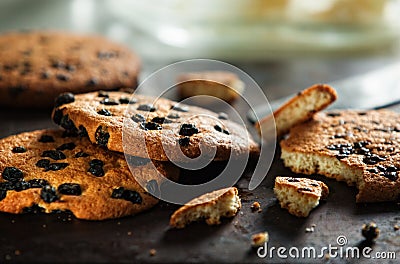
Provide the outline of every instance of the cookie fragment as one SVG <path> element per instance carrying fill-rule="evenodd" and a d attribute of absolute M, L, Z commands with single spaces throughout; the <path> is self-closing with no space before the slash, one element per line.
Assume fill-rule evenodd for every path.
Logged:
<path fill-rule="evenodd" d="M 221 223 L 220 218 L 223 217 L 232 217 L 237 214 L 237 213 L 241 207 L 241 203 L 236 187 L 231 187 L 214 191 L 203 195 L 192 200 L 174 212 L 170 219 L 170 225 L 175 228 L 184 228 L 188 224 L 192 222 L 204 219 L 208 225 L 216 225 Z"/>

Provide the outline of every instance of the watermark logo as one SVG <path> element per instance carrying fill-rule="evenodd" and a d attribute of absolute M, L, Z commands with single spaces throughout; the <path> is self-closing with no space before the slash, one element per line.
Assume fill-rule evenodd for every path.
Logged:
<path fill-rule="evenodd" d="M 349 246 L 347 237 L 343 235 L 339 235 L 336 240 L 336 244 L 329 244 L 320 248 L 309 246 L 299 248 L 299 247 L 289 247 L 279 246 L 281 247 L 269 246 L 268 241 L 262 246 L 257 249 L 257 254 L 259 258 L 282 259 L 322 259 L 327 258 L 332 259 L 336 258 L 345 259 L 359 259 L 363 258 L 368 259 L 396 259 L 396 252 L 392 251 L 381 251 L 373 252 L 372 248 L 367 246 L 365 247 Z"/>
<path fill-rule="evenodd" d="M 257 105 L 263 104 L 268 107 L 269 103 L 264 93 L 254 80 L 244 72 L 236 67 L 224 62 L 213 60 L 196 59 L 175 63 L 158 70 L 141 83 L 134 93 L 128 106 L 125 114 L 123 132 L 123 146 L 126 159 L 132 172 L 143 157 L 143 153 L 146 152 L 146 158 L 151 158 L 149 151 L 154 151 L 154 144 L 157 144 L 157 153 L 163 153 L 171 163 L 180 168 L 188 170 L 200 170 L 212 162 L 218 153 L 217 147 L 209 143 L 218 139 L 208 137 L 207 133 L 202 136 L 197 137 L 200 154 L 194 158 L 186 156 L 178 142 L 174 142 L 181 133 L 182 124 L 188 124 L 187 130 L 194 129 L 189 125 L 201 119 L 203 124 L 211 124 L 224 132 L 224 120 L 204 110 L 192 111 L 186 111 L 187 105 L 196 102 L 215 113 L 222 112 L 229 112 L 229 119 L 237 123 L 237 131 L 240 131 L 243 140 L 236 142 L 234 137 L 226 146 L 230 151 L 229 158 L 222 172 L 208 182 L 196 185 L 186 185 L 177 183 L 159 175 L 152 178 L 148 175 L 136 176 L 137 182 L 150 193 L 157 198 L 172 203 L 183 204 L 194 198 L 217 189 L 233 186 L 243 173 L 249 160 L 250 151 L 243 151 L 249 144 L 246 123 L 246 116 L 247 110 L 252 109 Z M 177 92 L 178 77 L 187 72 L 224 71 L 236 74 L 245 86 L 244 94 L 233 91 L 241 96 L 234 104 L 229 104 L 216 97 L 203 95 L 187 98 L 178 102 L 171 108 L 165 107 L 166 103 L 163 98 L 167 98 Z M 271 141 L 261 144 L 261 151 L 258 158 L 258 162 L 253 171 L 249 188 L 251 190 L 257 187 L 267 175 L 274 156 L 276 142 L 274 121 L 271 125 L 270 137 Z M 175 115 L 180 113 L 179 118 L 169 120 L 168 129 L 164 129 L 164 124 L 149 124 L 158 128 L 151 132 L 152 126 L 146 132 L 146 122 L 154 118 L 154 113 L 162 113 L 162 118 Z M 147 112 L 141 112 L 137 117 L 140 95 L 152 95 L 155 101 L 146 103 Z M 139 120 L 144 128 L 143 130 L 137 129 L 137 124 L 132 122 L 132 118 Z M 135 158 L 133 153 L 141 153 L 140 158 Z M 151 106 L 158 106 L 154 110 Z M 157 169 L 154 163 L 152 168 Z M 269 107 L 271 115 L 273 110 Z M 238 106 L 242 111 L 237 111 Z"/>

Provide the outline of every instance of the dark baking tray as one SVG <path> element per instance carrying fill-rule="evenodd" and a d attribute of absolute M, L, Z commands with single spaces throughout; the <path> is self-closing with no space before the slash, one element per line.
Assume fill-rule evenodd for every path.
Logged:
<path fill-rule="evenodd" d="M 394 203 L 355 204 L 355 196 L 358 190 L 343 183 L 318 176 L 314 177 L 323 181 L 330 187 L 330 194 L 327 200 L 314 210 L 308 218 L 302 219 L 293 216 L 279 207 L 272 191 L 274 177 L 278 175 L 293 175 L 283 165 L 279 158 L 280 153 L 278 147 L 273 165 L 262 185 L 250 193 L 247 188 L 253 164 L 251 164 L 238 184 L 242 201 L 242 209 L 235 218 L 224 220 L 220 226 L 208 226 L 203 223 L 195 223 L 182 230 L 170 229 L 168 225 L 170 216 L 179 206 L 161 203 L 154 209 L 136 216 L 98 222 L 79 220 L 66 213 L 52 214 L 30 214 L 16 215 L 0 213 L 0 263 L 17 262 L 62 263 L 91 262 L 108 263 L 163 262 L 289 262 L 316 263 L 327 262 L 332 263 L 363 262 L 374 263 L 372 259 L 339 258 L 319 259 L 292 258 L 284 259 L 278 258 L 275 251 L 274 258 L 259 258 L 256 253 L 250 246 L 250 238 L 252 234 L 268 230 L 270 238 L 269 247 L 296 247 L 300 248 L 313 246 L 318 250 L 329 245 L 338 247 L 337 240 L 338 236 L 343 235 L 347 237 L 347 246 L 362 248 L 369 245 L 373 248 L 372 254 L 379 251 L 386 252 L 393 251 L 400 259 L 400 231 L 394 231 L 394 224 L 400 224 L 400 204 Z M 48 111 L 37 112 L 31 111 L 11 111 L 7 109 L 0 109 L 1 126 L 0 137 L 4 137 L 15 133 L 54 126 L 50 121 Z M 374 220 L 382 232 L 374 245 L 366 244 L 361 235 L 361 225 Z M 207 175 L 211 178 L 215 168 L 193 174 L 183 172 L 183 176 L 196 178 Z M 252 212 L 250 206 L 255 201 L 259 201 L 262 207 L 262 212 Z M 315 225 L 314 232 L 306 232 L 306 228 Z M 396 263 L 396 260 L 380 260 L 380 263 L 387 262 Z M 151 248 L 156 250 L 155 256 L 150 255 Z M 222 164 L 214 164 L 216 170 Z"/>

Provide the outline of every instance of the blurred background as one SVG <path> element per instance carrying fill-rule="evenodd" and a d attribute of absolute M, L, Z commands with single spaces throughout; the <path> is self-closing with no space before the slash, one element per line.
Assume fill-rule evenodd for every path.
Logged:
<path fill-rule="evenodd" d="M 172 62 L 193 58 L 209 58 L 222 60 L 237 66 L 245 71 L 256 80 L 270 99 L 274 99 L 284 96 L 318 82 L 331 82 L 388 65 L 399 60 L 400 56 L 399 38 L 400 34 L 400 1 L 395 0 L 265 0 L 62 0 L 0 0 L 0 32 L 35 29 L 59 29 L 77 32 L 101 34 L 131 47 L 139 54 L 143 61 L 142 77 Z"/>

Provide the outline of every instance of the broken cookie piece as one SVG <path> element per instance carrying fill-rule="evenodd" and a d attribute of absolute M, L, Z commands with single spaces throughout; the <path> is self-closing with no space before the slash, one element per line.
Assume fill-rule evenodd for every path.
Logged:
<path fill-rule="evenodd" d="M 318 206 L 320 199 L 324 199 L 328 196 L 329 192 L 327 185 L 320 181 L 304 178 L 282 177 L 277 176 L 275 180 L 274 192 L 279 202 L 281 207 L 286 209 L 292 214 L 298 217 L 307 217 L 312 209 Z"/>
<path fill-rule="evenodd" d="M 204 218 L 208 225 L 213 225 L 220 224 L 220 217 L 232 217 L 237 214 L 238 211 L 241 207 L 241 202 L 239 197 L 237 188 L 231 187 L 214 191 L 195 198 L 174 212 L 170 219 L 170 226 L 177 228 L 184 228 L 187 224 Z"/>

